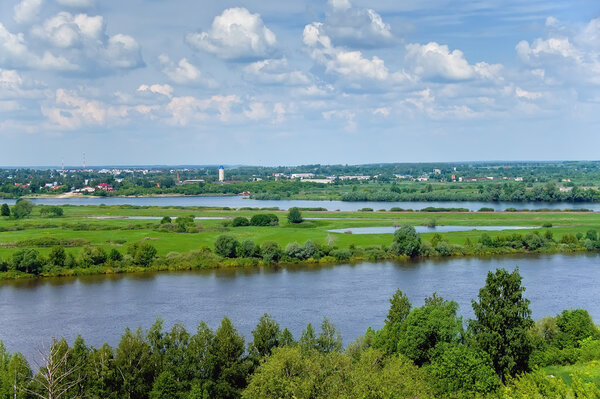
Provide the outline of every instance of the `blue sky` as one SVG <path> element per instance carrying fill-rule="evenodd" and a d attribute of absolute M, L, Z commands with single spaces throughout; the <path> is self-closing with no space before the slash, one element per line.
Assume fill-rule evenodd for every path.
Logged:
<path fill-rule="evenodd" d="M 233 164 L 288 165 L 315 163 L 347 163 L 497 160 L 599 159 L 600 131 L 600 3 L 596 0 L 488 0 L 478 1 L 444 0 L 363 1 L 341 0 L 287 2 L 283 1 L 109 0 L 1 0 L 0 5 L 0 165 L 39 165 L 80 164 L 82 151 L 90 164 Z"/>

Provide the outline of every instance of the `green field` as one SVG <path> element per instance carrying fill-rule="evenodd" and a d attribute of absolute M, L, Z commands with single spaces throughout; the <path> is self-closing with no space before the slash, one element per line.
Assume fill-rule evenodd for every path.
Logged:
<path fill-rule="evenodd" d="M 554 376 L 555 377 L 563 379 L 567 385 L 571 385 L 574 376 L 578 377 L 583 381 L 587 383 L 592 382 L 599 386 L 600 386 L 600 361 L 594 359 L 593 361 L 563 366 L 549 366 L 542 369 L 545 374 Z"/>
<path fill-rule="evenodd" d="M 251 239 L 259 244 L 268 240 L 275 241 L 284 248 L 290 242 L 302 243 L 309 239 L 317 243 L 333 245 L 343 249 L 352 245 L 357 247 L 378 246 L 389 246 L 392 242 L 392 234 L 372 234 L 366 235 L 331 233 L 327 230 L 357 227 L 391 226 L 404 224 L 425 225 L 434 220 L 437 225 L 480 226 L 531 226 L 543 233 L 547 230 L 551 230 L 556 241 L 564 234 L 586 233 L 590 229 L 600 230 L 600 213 L 582 212 L 500 212 L 480 213 L 474 212 L 452 213 L 402 212 L 379 211 L 374 212 L 304 211 L 303 216 L 306 220 L 300 224 L 287 224 L 286 211 L 256 210 L 226 210 L 213 208 L 179 207 L 80 206 L 63 206 L 64 216 L 56 218 L 40 216 L 38 207 L 34 208 L 32 215 L 22 220 L 0 218 L 0 257 L 6 259 L 19 249 L 18 241 L 46 237 L 60 239 L 85 239 L 85 245 L 99 246 L 107 249 L 126 246 L 131 243 L 149 239 L 157 249 L 159 257 L 173 251 L 182 253 L 205 247 L 211 247 L 218 236 L 225 233 L 233 235 L 240 240 Z M 196 220 L 199 233 L 177 233 L 156 231 L 160 220 L 96 219 L 98 217 L 153 216 L 184 216 L 189 215 L 200 217 L 221 217 L 225 220 Z M 251 217 L 254 213 L 275 213 L 280 218 L 280 225 L 271 227 L 232 227 L 227 225 L 231 219 L 237 216 Z M 483 235 L 481 231 L 441 233 L 450 244 L 463 245 L 468 237 L 474 243 Z M 491 237 L 517 233 L 526 235 L 531 229 L 515 231 L 490 232 Z M 66 249 L 75 254 L 81 250 L 81 245 Z M 421 234 L 423 241 L 431 240 L 432 233 Z M 42 247 L 39 250 L 43 255 L 51 249 Z M 310 218 L 331 218 L 327 220 L 310 220 Z M 550 223 L 553 227 L 549 229 L 541 226 Z"/>

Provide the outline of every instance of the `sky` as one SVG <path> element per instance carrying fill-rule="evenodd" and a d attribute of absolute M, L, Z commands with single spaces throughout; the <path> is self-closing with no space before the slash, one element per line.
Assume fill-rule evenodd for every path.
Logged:
<path fill-rule="evenodd" d="M 597 160 L 600 143 L 600 3 L 596 0 L 326 0 L 316 1 L 232 0 L 0 0 L 0 166 L 81 165 L 84 152 L 88 165 L 197 164 L 295 165 L 302 164 L 351 164 L 389 162 L 516 160 Z"/>

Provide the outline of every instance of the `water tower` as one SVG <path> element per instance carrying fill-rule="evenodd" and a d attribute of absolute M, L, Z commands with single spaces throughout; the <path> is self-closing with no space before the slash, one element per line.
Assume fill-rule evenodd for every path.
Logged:
<path fill-rule="evenodd" d="M 225 180 L 225 171 L 223 166 L 220 166 L 218 170 L 219 182 L 224 182 Z"/>

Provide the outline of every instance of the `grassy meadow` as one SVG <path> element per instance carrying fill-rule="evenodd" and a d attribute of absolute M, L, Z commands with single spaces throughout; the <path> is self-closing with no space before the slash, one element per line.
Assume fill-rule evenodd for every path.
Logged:
<path fill-rule="evenodd" d="M 303 211 L 304 222 L 300 224 L 288 224 L 286 211 L 262 210 L 235 210 L 216 208 L 186 207 L 85 206 L 75 206 L 65 205 L 63 217 L 42 217 L 37 206 L 29 217 L 19 220 L 0 218 L 0 258 L 7 259 L 16 251 L 27 246 L 21 241 L 50 237 L 61 240 L 73 240 L 72 246 L 66 245 L 67 251 L 76 254 L 86 245 L 98 246 L 108 250 L 122 247 L 123 252 L 130 243 L 148 240 L 157 248 L 159 257 L 175 251 L 181 253 L 205 247 L 212 247 L 217 237 L 225 233 L 235 236 L 238 240 L 251 239 L 258 244 L 272 239 L 283 247 L 292 242 L 302 243 L 308 240 L 318 243 L 345 247 L 390 246 L 393 234 L 354 234 L 332 233 L 327 230 L 360 227 L 394 226 L 403 224 L 422 225 L 433 223 L 437 225 L 478 226 L 530 226 L 534 229 L 497 231 L 488 232 L 492 236 L 510 235 L 515 233 L 524 234 L 538 229 L 541 234 L 550 229 L 557 240 L 564 234 L 584 234 L 591 229 L 600 230 L 600 213 L 584 212 L 404 212 L 379 211 L 369 212 Z M 161 220 L 125 219 L 132 216 L 172 217 L 187 216 L 224 218 L 196 220 L 199 233 L 181 233 L 157 231 Z M 238 216 L 250 217 L 256 213 L 275 213 L 280 218 L 279 226 L 263 227 L 231 227 L 231 220 Z M 449 243 L 463 245 L 467 239 L 474 243 L 481 237 L 482 231 L 440 233 Z M 423 241 L 430 241 L 434 233 L 425 233 L 420 235 Z M 42 255 L 49 252 L 50 248 L 36 247 Z M 550 224 L 551 228 L 541 227 Z"/>

